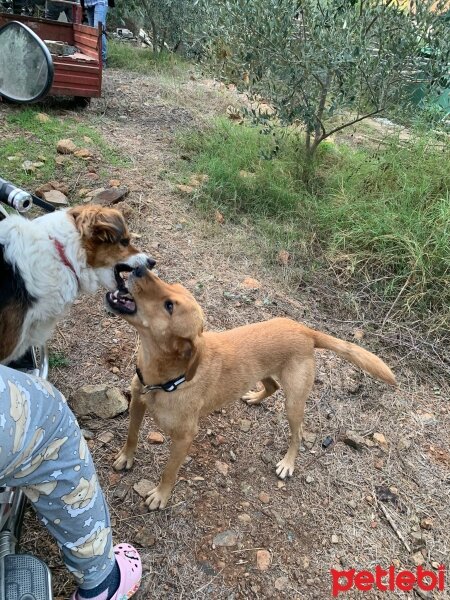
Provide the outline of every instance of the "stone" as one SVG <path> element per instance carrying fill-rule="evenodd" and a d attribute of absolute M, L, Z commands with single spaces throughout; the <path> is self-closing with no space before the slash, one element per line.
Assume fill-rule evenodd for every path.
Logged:
<path fill-rule="evenodd" d="M 251 421 L 248 419 L 241 419 L 239 423 L 239 427 L 241 431 L 245 432 L 249 432 L 251 428 Z"/>
<path fill-rule="evenodd" d="M 159 432 L 155 431 L 151 431 L 148 435 L 147 437 L 147 441 L 152 444 L 159 444 L 164 443 L 165 439 L 163 435 Z"/>
<path fill-rule="evenodd" d="M 309 569 L 310 565 L 310 559 L 308 556 L 304 555 L 305 556 L 300 557 L 299 566 L 305 571 Z"/>
<path fill-rule="evenodd" d="M 423 552 L 418 551 L 411 555 L 411 559 L 416 566 L 419 566 L 424 564 L 425 563 L 425 559 L 422 553 Z"/>
<path fill-rule="evenodd" d="M 232 451 L 234 450 L 231 450 L 229 451 L 230 459 L 232 462 L 236 462 L 237 458 L 236 454 Z"/>
<path fill-rule="evenodd" d="M 57 152 L 61 154 L 73 154 L 77 148 L 77 147 L 71 139 L 62 139 L 58 141 L 57 146 Z"/>
<path fill-rule="evenodd" d="M 385 434 L 383 434 L 379 432 L 375 432 L 372 437 L 373 437 L 373 439 L 378 445 L 384 449 L 386 449 L 388 444 L 388 443 L 384 435 Z"/>
<path fill-rule="evenodd" d="M 404 451 L 408 450 L 411 446 L 411 440 L 407 438 L 403 437 L 398 441 L 397 446 L 399 451 Z"/>
<path fill-rule="evenodd" d="M 128 193 L 128 188 L 109 188 L 97 194 L 92 197 L 92 201 L 97 204 L 108 206 L 115 204 L 123 199 Z"/>
<path fill-rule="evenodd" d="M 284 576 L 283 576 L 276 579 L 274 585 L 275 589 L 279 591 L 284 591 L 289 585 L 289 581 L 288 577 Z"/>
<path fill-rule="evenodd" d="M 110 442 L 114 439 L 114 434 L 110 431 L 104 431 L 98 435 L 97 440 L 105 444 L 106 444 Z"/>
<path fill-rule="evenodd" d="M 378 470 L 382 470 L 384 467 L 384 461 L 381 459 L 376 459 L 374 462 L 374 467 Z"/>
<path fill-rule="evenodd" d="M 224 476 L 227 476 L 229 471 L 229 466 L 225 463 L 221 461 L 216 461 L 215 464 L 217 471 Z"/>
<path fill-rule="evenodd" d="M 130 489 L 129 485 L 122 481 L 121 480 L 115 489 L 114 493 L 114 497 L 120 500 L 124 500 Z"/>
<path fill-rule="evenodd" d="M 425 517 L 421 519 L 420 523 L 420 527 L 425 530 L 431 530 L 433 527 L 433 520 L 429 517 Z"/>
<path fill-rule="evenodd" d="M 303 442 L 305 446 L 309 449 L 313 446 L 316 441 L 317 437 L 317 434 L 310 432 L 304 431 L 303 434 Z"/>
<path fill-rule="evenodd" d="M 133 488 L 138 494 L 140 496 L 143 498 L 147 498 L 148 495 L 155 487 L 154 483 L 149 480 L 145 479 L 143 479 L 133 485 Z"/>
<path fill-rule="evenodd" d="M 361 450 L 365 447 L 372 447 L 375 445 L 373 441 L 363 437 L 351 430 L 347 430 L 344 435 L 342 441 L 347 445 L 357 450 Z"/>
<path fill-rule="evenodd" d="M 78 157 L 79 158 L 83 158 L 88 159 L 86 158 L 91 158 L 92 154 L 91 151 L 86 148 L 81 148 L 79 149 L 78 149 L 73 152 L 74 156 Z"/>
<path fill-rule="evenodd" d="M 238 520 L 242 521 L 240 522 L 248 523 L 251 521 L 251 517 L 247 513 L 243 513 L 238 515 Z"/>
<path fill-rule="evenodd" d="M 306 482 L 306 483 L 310 484 L 314 482 L 314 478 L 310 475 L 307 475 L 305 480 Z"/>
<path fill-rule="evenodd" d="M 101 188 L 97 188 L 93 190 L 89 191 L 86 192 L 85 196 L 91 200 L 92 200 L 92 197 L 97 195 L 104 191 L 105 191 L 106 188 L 102 187 Z"/>
<path fill-rule="evenodd" d="M 335 534 L 334 533 L 331 537 L 331 543 L 334 544 L 338 544 L 339 542 L 339 537 Z"/>
<path fill-rule="evenodd" d="M 69 193 L 69 188 L 67 184 L 54 180 L 53 180 L 49 182 L 49 184 L 52 188 L 61 192 L 66 195 L 70 194 Z"/>
<path fill-rule="evenodd" d="M 111 368 L 111 372 L 116 375 L 120 373 L 120 369 L 118 367 L 114 366 Z"/>
<path fill-rule="evenodd" d="M 272 562 L 271 555 L 267 550 L 263 549 L 262 550 L 258 550 L 256 554 L 256 561 L 257 569 L 261 571 L 265 571 L 268 570 Z"/>
<path fill-rule="evenodd" d="M 44 192 L 43 197 L 44 200 L 49 203 L 56 207 L 62 206 L 66 206 L 69 204 L 66 196 L 62 192 L 53 189 L 47 192 Z"/>
<path fill-rule="evenodd" d="M 250 277 L 248 277 L 243 280 L 241 285 L 245 288 L 248 289 L 259 289 L 263 286 L 262 285 L 258 280 Z"/>
<path fill-rule="evenodd" d="M 74 392 L 71 401 L 71 407 L 77 415 L 83 416 L 92 414 L 104 419 L 114 417 L 124 412 L 128 409 L 128 403 L 122 392 L 117 388 L 102 384 L 95 385 L 85 385 Z"/>
<path fill-rule="evenodd" d="M 43 198 L 43 194 L 50 191 L 54 189 L 51 183 L 49 181 L 48 183 L 42 184 L 38 187 L 35 190 L 34 194 L 40 198 Z"/>
<path fill-rule="evenodd" d="M 214 536 L 212 544 L 213 544 L 213 547 L 231 547 L 236 545 L 238 540 L 238 536 L 234 531 L 230 530 L 226 530 Z"/>
<path fill-rule="evenodd" d="M 423 426 L 427 426 L 431 425 L 436 424 L 437 421 L 435 415 L 432 415 L 434 414 L 428 412 L 424 412 L 424 413 L 419 414 L 419 418 Z"/>
<path fill-rule="evenodd" d="M 22 164 L 22 168 L 27 172 L 31 172 L 35 171 L 36 168 L 33 162 L 28 160 L 25 160 Z"/>
<path fill-rule="evenodd" d="M 266 492 L 262 491 L 259 495 L 259 499 L 262 503 L 267 504 L 270 502 L 270 495 Z"/>
<path fill-rule="evenodd" d="M 156 542 L 156 537 L 149 531 L 148 526 L 143 526 L 145 527 L 140 528 L 136 534 L 134 540 L 139 546 L 148 548 L 154 546 Z"/>

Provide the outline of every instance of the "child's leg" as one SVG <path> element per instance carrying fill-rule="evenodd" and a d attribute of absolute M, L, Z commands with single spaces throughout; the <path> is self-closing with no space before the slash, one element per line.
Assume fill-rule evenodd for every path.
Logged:
<path fill-rule="evenodd" d="M 0 485 L 22 488 L 44 524 L 56 539 L 63 553 L 65 563 L 83 589 L 96 588 L 109 574 L 115 565 L 109 514 L 102 491 L 99 485 L 90 453 L 76 421 L 63 396 L 47 382 L 0 365 Z"/>

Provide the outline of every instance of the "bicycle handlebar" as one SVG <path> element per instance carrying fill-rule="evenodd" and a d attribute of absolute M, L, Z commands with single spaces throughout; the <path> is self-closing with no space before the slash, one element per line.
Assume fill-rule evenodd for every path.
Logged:
<path fill-rule="evenodd" d="M 33 206 L 33 199 L 32 195 L 9 182 L 1 178 L 0 179 L 0 201 L 21 213 L 28 211 Z"/>
<path fill-rule="evenodd" d="M 0 178 L 0 201 L 13 208 L 20 213 L 24 213 L 31 209 L 34 204 L 47 211 L 48 212 L 53 212 L 56 208 L 47 202 L 19 188 L 7 180 Z"/>

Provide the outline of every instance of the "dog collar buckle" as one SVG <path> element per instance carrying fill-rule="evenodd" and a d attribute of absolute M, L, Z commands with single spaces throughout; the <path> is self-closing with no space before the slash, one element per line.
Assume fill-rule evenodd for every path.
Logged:
<path fill-rule="evenodd" d="M 142 394 L 146 394 L 152 391 L 161 389 L 166 392 L 172 392 L 176 391 L 179 386 L 187 380 L 184 374 L 176 378 L 162 384 L 145 385 L 142 374 L 141 370 L 136 366 L 136 373 L 143 388 L 141 391 Z"/>

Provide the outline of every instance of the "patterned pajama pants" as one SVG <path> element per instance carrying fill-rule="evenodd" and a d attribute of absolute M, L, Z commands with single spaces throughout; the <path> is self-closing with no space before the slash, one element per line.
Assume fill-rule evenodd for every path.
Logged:
<path fill-rule="evenodd" d="M 62 551 L 67 568 L 72 572 L 78 584 L 87 590 L 96 587 L 111 572 L 115 561 L 113 552 L 109 512 L 96 475 L 92 459 L 75 417 L 69 408 L 64 397 L 48 382 L 0 365 L 0 486 L 20 487 L 31 502 L 41 521 L 55 538 Z"/>

